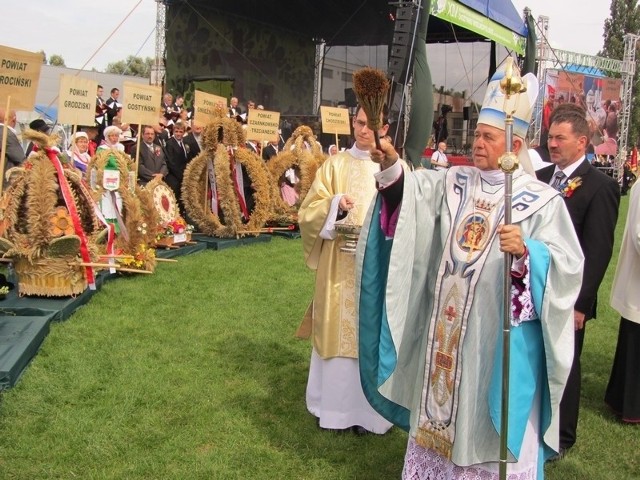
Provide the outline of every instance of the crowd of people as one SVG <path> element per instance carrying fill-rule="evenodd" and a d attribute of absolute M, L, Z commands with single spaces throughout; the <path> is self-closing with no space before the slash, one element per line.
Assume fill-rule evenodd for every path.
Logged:
<path fill-rule="evenodd" d="M 544 462 L 562 459 L 576 443 L 581 387 L 581 354 L 588 322 L 596 317 L 599 289 L 612 255 L 620 198 L 619 184 L 587 160 L 594 137 L 589 112 L 576 102 L 566 102 L 549 111 L 545 142 L 549 165 L 534 172 L 525 140 L 538 90 L 537 80 L 530 73 L 523 80 L 527 87 L 515 112 L 512 148 L 520 163 L 513 173 L 513 198 L 518 200 L 511 225 L 504 222 L 504 175 L 497 163 L 506 150 L 505 117 L 497 87 L 505 71 L 499 70 L 491 81 L 479 115 L 472 148 L 473 167 L 448 167 L 445 141 L 440 142 L 430 161 L 434 168 L 410 171 L 386 135 L 390 127 L 384 111 L 380 113 L 382 126 L 375 134 L 368 126 L 367 112 L 358 106 L 352 119 L 354 142 L 349 149 L 329 148 L 329 156 L 319 169 L 298 213 L 306 265 L 316 271 L 315 295 L 309 310 L 312 344 L 305 404 L 321 430 L 383 435 L 395 424 L 409 433 L 402 478 L 465 478 L 472 474 L 494 479 L 499 469 L 501 368 L 500 324 L 504 280 L 508 281 L 511 310 L 511 389 L 509 402 L 508 473 L 523 478 L 541 478 Z M 142 126 L 140 134 L 122 122 L 118 88 L 105 101 L 99 85 L 96 100 L 96 123 L 75 133 L 68 153 L 75 167 L 85 172 L 92 154 L 104 149 L 132 152 L 137 137 L 140 142 L 138 180 L 142 184 L 161 177 L 179 197 L 185 166 L 202 151 L 202 130 L 181 95 L 164 94 L 158 124 Z M 640 382 L 634 373 L 640 359 L 640 303 L 630 292 L 640 261 L 637 186 L 633 191 L 611 302 L 622 315 L 615 360 L 604 400 L 623 422 L 640 423 Z M 267 162 L 283 150 L 285 137 L 265 143 L 248 141 L 245 146 Z M 228 117 L 246 124 L 248 110 L 262 107 L 249 99 L 244 110 L 235 96 L 228 108 Z M 28 154 L 10 134 L 6 154 L 8 166 L 19 166 Z M 0 111 L 0 131 L 15 127 L 15 112 Z M 358 240 L 355 254 L 344 247 L 346 226 Z M 47 123 L 35 120 L 29 127 L 47 134 Z M 508 278 L 503 279 L 505 255 L 510 259 Z M 295 185 L 295 172 L 283 180 Z"/>

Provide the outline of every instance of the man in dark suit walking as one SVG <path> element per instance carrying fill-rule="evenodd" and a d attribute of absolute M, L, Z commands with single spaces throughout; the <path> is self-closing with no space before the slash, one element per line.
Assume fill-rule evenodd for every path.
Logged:
<path fill-rule="evenodd" d="M 574 307 L 575 339 L 573 364 L 560 406 L 560 459 L 576 442 L 581 382 L 580 359 L 584 338 L 586 321 L 596 317 L 597 292 L 611 258 L 620 198 L 620 192 L 617 182 L 591 165 L 586 159 L 586 149 L 589 143 L 589 128 L 584 108 L 575 105 L 556 108 L 552 115 L 548 138 L 548 147 L 552 165 L 537 171 L 538 179 L 557 188 L 562 194 L 584 254 L 584 269 L 581 290 Z"/>

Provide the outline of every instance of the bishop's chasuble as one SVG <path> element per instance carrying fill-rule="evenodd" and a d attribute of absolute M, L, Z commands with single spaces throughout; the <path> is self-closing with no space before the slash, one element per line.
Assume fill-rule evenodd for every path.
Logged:
<path fill-rule="evenodd" d="M 504 190 L 498 176 L 483 179 L 478 168 L 456 166 L 447 171 L 423 170 L 404 175 L 403 183 L 399 183 L 401 200 L 395 232 L 383 230 L 380 219 L 383 192 L 372 206 L 360 237 L 357 254 L 357 287 L 359 312 L 360 366 L 364 394 L 379 413 L 410 432 L 408 454 L 413 444 L 438 456 L 436 462 L 452 464 L 456 468 L 499 461 L 501 346 L 504 254 L 500 251 L 497 228 L 504 220 Z M 513 176 L 512 223 L 519 225 L 528 249 L 527 266 L 531 308 L 524 321 L 511 319 L 511 385 L 508 445 L 510 462 L 517 462 L 523 442 L 533 445 L 536 460 L 519 471 L 535 472 L 552 450 L 558 450 L 558 409 L 573 357 L 573 306 L 581 285 L 583 256 L 562 198 L 552 189 L 518 169 Z M 535 415 L 535 434 L 525 438 L 525 427 Z"/>

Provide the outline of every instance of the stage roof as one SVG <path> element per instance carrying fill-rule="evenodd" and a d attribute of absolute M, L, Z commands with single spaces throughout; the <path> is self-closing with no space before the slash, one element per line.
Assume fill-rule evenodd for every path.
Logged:
<path fill-rule="evenodd" d="M 281 30 L 286 30 L 313 39 L 323 39 L 327 45 L 378 45 L 389 44 L 393 36 L 395 6 L 390 6 L 388 0 L 299 0 L 292 2 L 284 2 L 280 0 L 217 0 L 213 3 L 209 0 L 165 0 L 165 4 L 172 5 L 184 3 L 195 10 L 218 11 L 237 16 L 240 23 L 244 19 L 266 24 Z M 522 19 L 510 0 L 459 0 L 460 2 L 521 36 L 527 35 Z M 431 15 L 428 28 L 428 42 L 464 42 L 485 40 L 485 37 L 448 22 L 439 19 Z"/>

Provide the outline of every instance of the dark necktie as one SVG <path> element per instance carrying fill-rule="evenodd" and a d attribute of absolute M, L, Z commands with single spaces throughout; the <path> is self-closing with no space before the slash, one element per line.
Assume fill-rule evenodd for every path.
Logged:
<path fill-rule="evenodd" d="M 554 175 L 552 179 L 551 185 L 554 189 L 558 190 L 560 186 L 564 183 L 567 178 L 565 174 L 561 171 L 557 171 Z"/>

